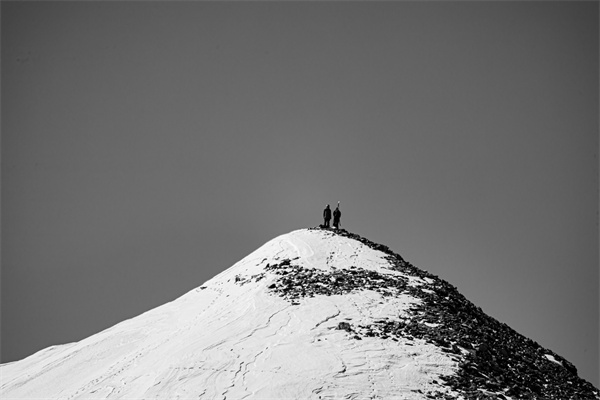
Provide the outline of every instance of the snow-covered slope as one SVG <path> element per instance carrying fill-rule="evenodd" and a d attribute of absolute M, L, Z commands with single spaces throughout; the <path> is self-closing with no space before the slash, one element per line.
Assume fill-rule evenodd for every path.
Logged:
<path fill-rule="evenodd" d="M 304 229 L 277 237 L 203 285 L 173 301 L 76 343 L 47 348 L 23 360 L 0 366 L 0 399 L 107 399 L 115 398 L 138 399 L 240 399 L 244 398 L 275 399 L 379 398 L 388 399 L 473 398 L 474 393 L 518 398 L 520 391 L 505 385 L 465 385 L 465 360 L 483 357 L 476 335 L 464 344 L 448 333 L 449 321 L 428 310 L 428 299 L 440 296 L 440 300 L 454 298 L 448 284 L 413 267 L 385 247 L 327 230 Z M 562 373 L 574 375 L 566 361 L 552 352 L 539 351 L 539 362 Z M 591 387 L 590 398 L 597 398 Z"/>

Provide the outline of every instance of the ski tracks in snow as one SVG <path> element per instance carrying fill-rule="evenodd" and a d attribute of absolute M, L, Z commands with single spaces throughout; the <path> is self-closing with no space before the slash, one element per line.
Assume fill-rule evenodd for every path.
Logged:
<path fill-rule="evenodd" d="M 258 326 L 254 328 L 249 332 L 240 332 L 241 336 L 231 345 L 230 349 L 236 356 L 237 368 L 229 386 L 220 394 L 224 400 L 231 394 L 231 398 L 245 398 L 249 396 L 253 396 L 254 392 L 247 381 L 247 376 L 255 367 L 257 362 L 262 355 L 268 352 L 274 347 L 278 345 L 285 336 L 280 334 L 289 324 L 292 317 L 287 311 L 291 306 L 286 303 L 282 303 L 284 306 L 272 312 L 265 321 Z M 258 347 L 257 344 L 264 344 Z"/>
<path fill-rule="evenodd" d="M 330 320 L 339 316 L 340 315 L 340 311 L 338 307 L 334 305 L 333 306 L 335 307 L 336 311 L 332 314 L 329 315 L 324 319 L 316 323 L 314 327 L 310 330 L 313 330 L 317 328 L 324 323 L 328 322 Z"/>
<path fill-rule="evenodd" d="M 61 354 L 50 354 L 36 370 L 29 369 L 29 377 L 13 377 L 1 386 L 17 387 L 35 380 L 50 386 L 56 375 L 45 371 L 59 367 L 65 375 L 75 376 L 54 398 L 73 400 L 77 398 L 184 398 L 229 399 L 274 398 L 352 399 L 377 398 L 423 399 L 411 390 L 427 387 L 426 379 L 447 366 L 437 353 L 419 342 L 407 339 L 402 343 L 379 337 L 363 337 L 358 341 L 354 332 L 341 329 L 339 323 L 345 321 L 358 331 L 360 325 L 369 327 L 382 319 L 396 319 L 416 300 L 406 295 L 385 298 L 377 291 L 357 289 L 343 295 L 306 297 L 295 305 L 266 291 L 270 277 L 261 280 L 247 279 L 238 284 L 234 278 L 239 275 L 255 276 L 264 273 L 264 263 L 276 259 L 291 259 L 293 264 L 329 271 L 349 269 L 354 266 L 392 275 L 403 275 L 385 268 L 388 264 L 381 253 L 352 240 L 324 231 L 301 230 L 279 237 L 207 282 L 201 287 L 171 302 L 77 344 Z"/>

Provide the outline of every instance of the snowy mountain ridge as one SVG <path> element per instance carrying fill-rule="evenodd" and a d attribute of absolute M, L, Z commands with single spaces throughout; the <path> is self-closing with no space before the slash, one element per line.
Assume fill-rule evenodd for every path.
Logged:
<path fill-rule="evenodd" d="M 0 398 L 5 399 L 43 398 L 48 399 L 199 399 L 292 399 L 376 398 L 389 399 L 518 399 L 523 398 L 600 399 L 597 388 L 577 377 L 576 369 L 569 362 L 486 315 L 466 299 L 450 284 L 413 266 L 388 248 L 346 231 L 313 228 L 298 230 L 275 238 L 201 286 L 172 301 L 76 343 L 50 347 L 22 360 L 0 366 Z"/>

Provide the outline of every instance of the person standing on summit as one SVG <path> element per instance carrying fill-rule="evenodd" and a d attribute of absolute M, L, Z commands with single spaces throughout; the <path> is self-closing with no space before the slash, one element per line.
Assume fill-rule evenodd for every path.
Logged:
<path fill-rule="evenodd" d="M 324 227 L 327 228 L 331 227 L 330 226 L 331 215 L 331 210 L 329 204 L 327 204 L 326 207 L 323 212 L 324 223 Z"/>
<path fill-rule="evenodd" d="M 339 209 L 339 201 L 338 204 L 336 208 L 333 213 L 333 226 L 337 229 L 339 228 L 341 216 L 341 212 Z"/>

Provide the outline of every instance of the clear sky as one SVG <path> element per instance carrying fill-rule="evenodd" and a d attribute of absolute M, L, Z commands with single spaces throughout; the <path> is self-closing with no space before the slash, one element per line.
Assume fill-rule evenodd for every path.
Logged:
<path fill-rule="evenodd" d="M 485 312 L 575 363 L 583 377 L 598 386 L 599 267 L 598 262 L 598 2 L 225 2 L 1 2 L 1 125 L 2 233 L 1 318 L 2 362 L 20 359 L 46 346 L 76 341 L 175 298 L 201 284 L 279 234 L 319 224 L 324 204 L 341 201 L 342 227 L 389 246 L 412 263 L 449 281 Z"/>

